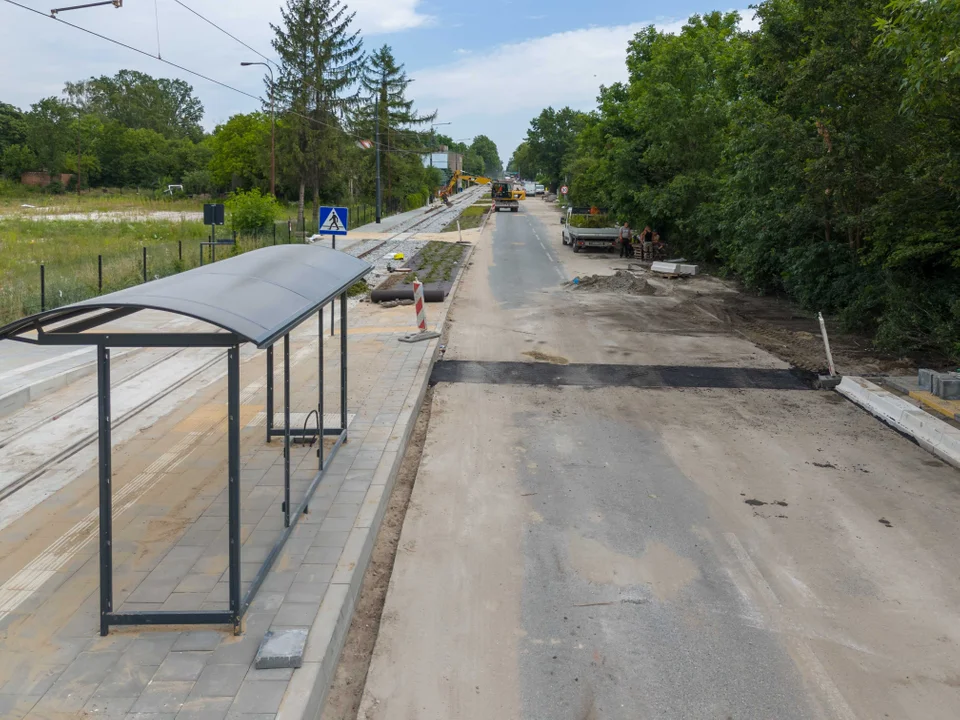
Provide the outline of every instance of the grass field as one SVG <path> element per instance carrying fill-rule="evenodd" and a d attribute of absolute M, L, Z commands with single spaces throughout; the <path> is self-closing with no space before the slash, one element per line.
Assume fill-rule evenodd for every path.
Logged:
<path fill-rule="evenodd" d="M 41 310 L 40 266 L 45 268 L 45 308 L 53 308 L 99 295 L 98 256 L 103 256 L 102 293 L 110 292 L 143 282 L 143 248 L 147 249 L 147 279 L 170 275 L 200 265 L 200 242 L 209 239 L 210 229 L 199 220 L 178 218 L 181 213 L 202 213 L 204 198 L 155 199 L 132 191 L 57 195 L 23 191 L 16 194 L 0 193 L 0 325 Z M 237 248 L 217 247 L 218 259 L 275 242 L 273 230 L 259 237 L 240 237 Z M 286 204 L 276 226 L 276 242 L 298 241 L 298 233 L 287 234 L 287 220 L 296 219 L 296 204 Z M 352 205 L 350 223 L 354 227 L 375 217 L 372 206 Z M 229 215 L 226 226 L 218 229 L 218 238 L 230 238 Z M 112 213 L 107 218 L 89 219 L 91 213 Z M 307 235 L 315 231 L 315 223 L 307 222 Z M 209 262 L 209 247 L 204 261 Z M 24 203 L 35 208 L 21 208 Z"/>
<path fill-rule="evenodd" d="M 98 254 L 103 258 L 103 294 L 143 282 L 143 248 L 147 248 L 147 275 L 149 279 L 165 276 L 200 265 L 200 242 L 209 238 L 209 228 L 197 221 L 174 222 L 166 221 L 122 222 L 70 221 L 38 221 L 18 219 L 0 220 L 0 325 L 37 311 L 41 308 L 40 265 L 44 265 L 46 308 L 52 308 L 98 295 Z M 222 258 L 273 242 L 272 233 L 262 238 L 240 237 L 237 249 L 222 246 L 217 248 L 217 258 Z M 217 237 L 229 238 L 229 231 L 222 228 Z M 286 232 L 278 235 L 278 242 L 286 242 Z M 207 248 L 206 262 L 211 257 Z"/>
<path fill-rule="evenodd" d="M 490 203 L 478 202 L 465 209 L 458 219 L 462 230 L 479 227 L 482 221 L 484 215 L 491 207 Z M 448 232 L 457 231 L 457 219 L 446 226 L 442 232 Z"/>

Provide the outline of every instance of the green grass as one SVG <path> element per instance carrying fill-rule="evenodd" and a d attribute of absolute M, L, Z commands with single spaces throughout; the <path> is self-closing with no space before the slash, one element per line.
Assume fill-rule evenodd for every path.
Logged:
<path fill-rule="evenodd" d="M 451 282 L 455 272 L 455 263 L 459 262 L 463 254 L 464 246 L 453 243 L 434 241 L 427 243 L 418 255 L 418 267 L 416 271 L 407 274 L 400 283 L 405 284 L 411 284 L 417 278 L 425 284 L 439 282 Z"/>
<path fill-rule="evenodd" d="M 103 292 L 107 293 L 143 282 L 142 248 L 147 247 L 147 275 L 150 280 L 199 266 L 199 243 L 209 238 L 209 228 L 198 221 L 97 222 L 93 221 L 38 221 L 19 219 L 0 220 L 0 325 L 40 310 L 40 265 L 45 267 L 46 307 L 52 308 L 98 295 L 98 254 L 103 256 Z M 273 242 L 272 233 L 261 238 L 240 237 L 237 248 L 222 246 L 217 248 L 218 260 Z M 217 237 L 227 238 L 231 235 L 227 228 L 220 228 Z M 278 242 L 286 242 L 286 233 L 278 233 Z M 210 250 L 206 249 L 205 262 L 210 261 Z M 182 261 L 178 254 L 182 244 Z"/>
<path fill-rule="evenodd" d="M 467 229 L 479 227 L 482 221 L 484 215 L 489 209 L 491 205 L 478 203 L 466 208 L 459 218 L 460 229 Z M 451 232 L 457 230 L 457 220 L 454 220 L 443 229 L 443 232 Z"/>

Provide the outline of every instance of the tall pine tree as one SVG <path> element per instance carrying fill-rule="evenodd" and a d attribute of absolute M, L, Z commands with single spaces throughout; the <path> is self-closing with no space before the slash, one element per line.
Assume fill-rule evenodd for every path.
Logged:
<path fill-rule="evenodd" d="M 383 179 L 386 198 L 398 204 L 406 194 L 419 192 L 424 182 L 424 173 L 421 159 L 426 140 L 418 129 L 426 127 L 436 119 L 438 113 L 422 114 L 414 109 L 414 101 L 407 98 L 406 90 L 412 81 L 407 75 L 403 64 L 398 64 L 389 45 L 385 45 L 368 56 L 360 82 L 365 95 L 365 105 L 358 115 L 359 126 L 363 133 L 371 137 L 375 131 L 375 112 L 379 112 L 380 140 L 384 163 Z"/>
<path fill-rule="evenodd" d="M 286 111 L 280 139 L 285 153 L 291 160 L 299 187 L 298 223 L 303 227 L 305 187 L 309 183 L 313 186 L 315 206 L 319 206 L 321 188 L 337 168 L 346 140 L 343 128 L 360 99 L 361 87 L 358 83 L 365 64 L 359 32 L 350 30 L 354 15 L 341 0 L 289 0 L 282 11 L 282 26 L 271 25 L 275 35 L 272 44 L 280 59 L 280 69 L 276 82 L 276 99 Z"/>

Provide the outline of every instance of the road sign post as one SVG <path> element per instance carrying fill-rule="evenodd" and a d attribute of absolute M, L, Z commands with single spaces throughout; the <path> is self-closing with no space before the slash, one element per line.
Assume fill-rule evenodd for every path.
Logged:
<path fill-rule="evenodd" d="M 336 250 L 336 237 L 348 235 L 349 210 L 345 207 L 334 207 L 322 206 L 319 210 L 317 235 L 332 235 L 332 248 Z M 334 302 L 331 302 L 331 336 L 333 336 L 335 319 L 334 312 Z M 341 296 L 341 304 L 345 301 L 345 296 Z"/>
<path fill-rule="evenodd" d="M 560 188 L 560 192 L 563 196 L 568 194 L 568 187 L 565 185 Z"/>

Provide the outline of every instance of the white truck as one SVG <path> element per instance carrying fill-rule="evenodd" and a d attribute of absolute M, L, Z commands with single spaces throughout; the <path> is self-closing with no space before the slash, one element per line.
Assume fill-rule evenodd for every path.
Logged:
<path fill-rule="evenodd" d="M 608 216 L 605 210 L 588 207 L 568 207 L 565 214 L 561 219 L 563 244 L 571 246 L 574 252 L 578 253 L 584 250 L 604 250 L 608 252 L 616 252 L 619 235 L 619 228 L 612 225 L 606 226 Z"/>

